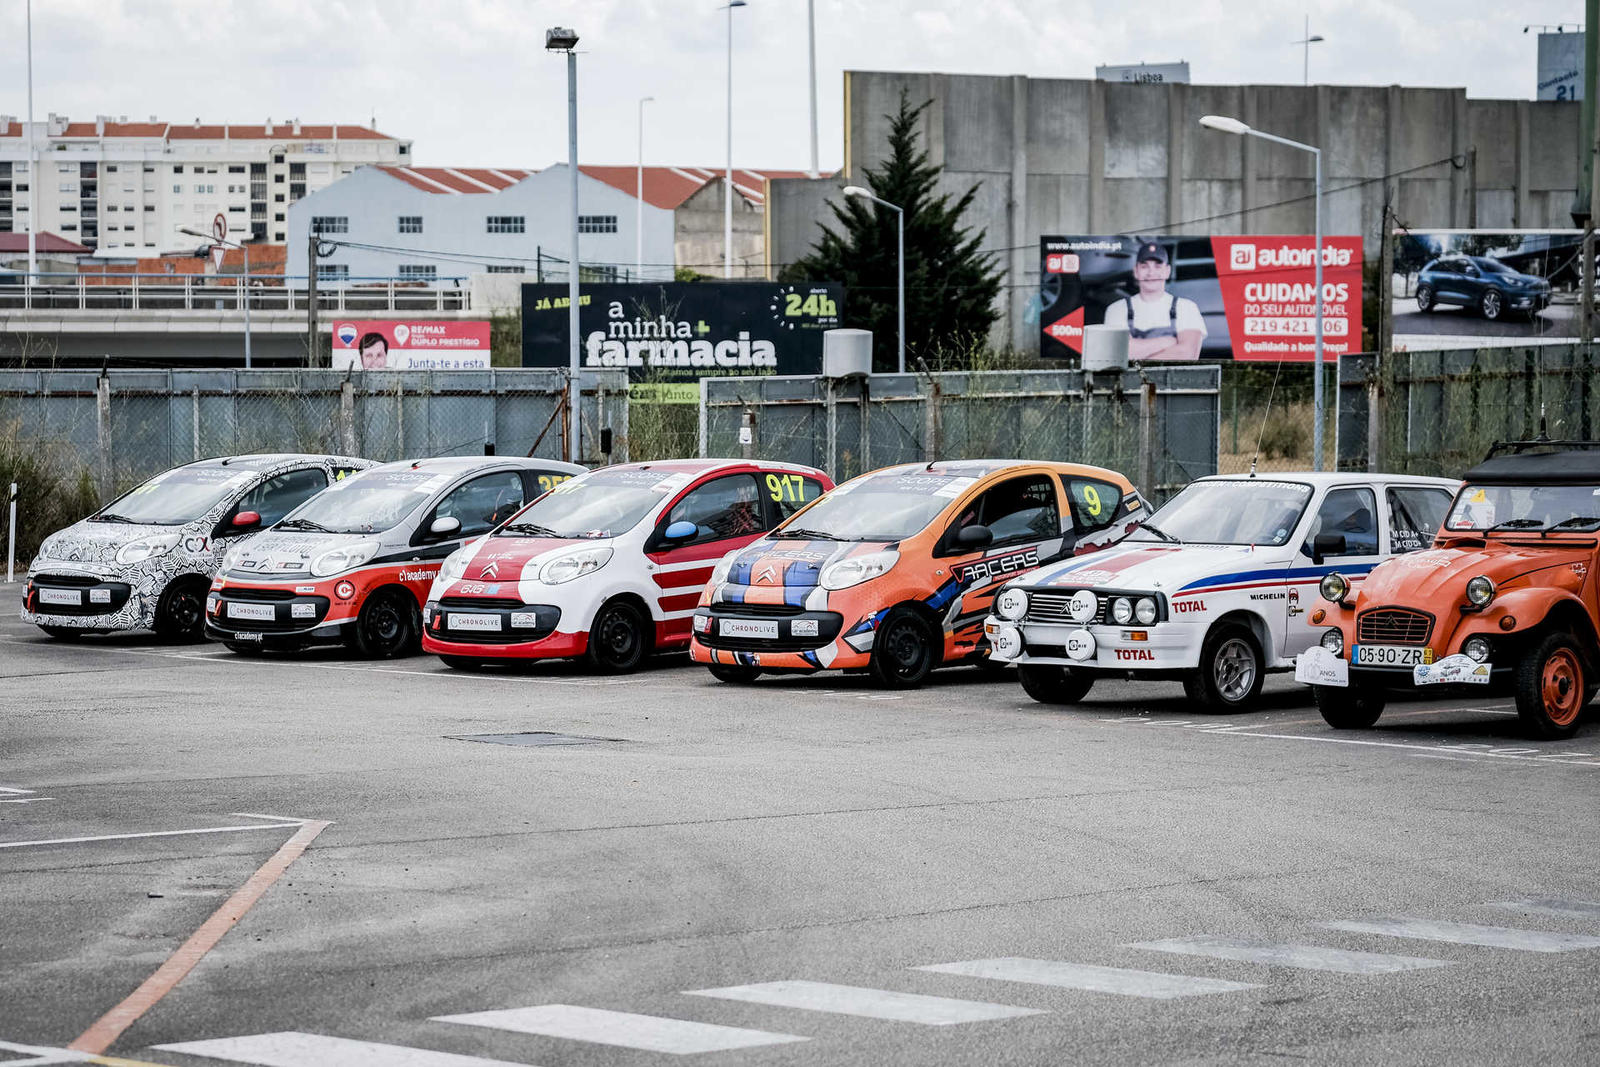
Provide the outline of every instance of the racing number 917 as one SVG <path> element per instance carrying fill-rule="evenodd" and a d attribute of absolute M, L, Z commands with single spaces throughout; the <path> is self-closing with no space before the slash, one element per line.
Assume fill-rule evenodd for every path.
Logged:
<path fill-rule="evenodd" d="M 765 478 L 767 488 L 771 499 L 776 502 L 805 503 L 807 486 L 804 478 L 799 475 L 781 475 L 768 473 Z"/>

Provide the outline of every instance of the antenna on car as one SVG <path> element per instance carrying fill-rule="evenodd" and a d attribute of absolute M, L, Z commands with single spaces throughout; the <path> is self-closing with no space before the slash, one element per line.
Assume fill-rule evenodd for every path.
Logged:
<path fill-rule="evenodd" d="M 1251 460 L 1249 477 L 1255 478 L 1261 441 L 1264 434 L 1265 424 L 1269 415 L 1272 404 L 1279 375 L 1281 374 L 1282 362 L 1280 361 L 1277 365 L 1269 395 L 1268 402 L 1263 414 L 1253 455 Z"/>

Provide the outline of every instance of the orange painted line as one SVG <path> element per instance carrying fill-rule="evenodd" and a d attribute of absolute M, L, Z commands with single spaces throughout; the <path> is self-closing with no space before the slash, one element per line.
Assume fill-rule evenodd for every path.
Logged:
<path fill-rule="evenodd" d="M 316 836 L 331 823 L 327 821 L 308 821 L 220 907 L 148 978 L 131 994 L 66 1047 L 73 1050 L 98 1055 L 105 1052 L 130 1026 L 178 985 L 222 938 L 251 908 L 305 850 Z"/>

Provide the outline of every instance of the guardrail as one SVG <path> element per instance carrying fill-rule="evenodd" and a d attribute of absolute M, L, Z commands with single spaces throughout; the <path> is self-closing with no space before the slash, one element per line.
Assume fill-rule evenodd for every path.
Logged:
<path fill-rule="evenodd" d="M 288 288 L 284 275 L 221 275 L 111 274 L 74 275 L 36 275 L 31 286 L 20 278 L 0 280 L 0 310 L 215 312 L 244 310 L 246 303 L 252 311 L 307 311 L 309 300 L 306 289 Z M 320 282 L 316 301 L 320 310 L 374 312 L 427 312 L 471 310 L 470 288 L 462 285 L 433 287 L 390 280 L 334 286 Z"/>

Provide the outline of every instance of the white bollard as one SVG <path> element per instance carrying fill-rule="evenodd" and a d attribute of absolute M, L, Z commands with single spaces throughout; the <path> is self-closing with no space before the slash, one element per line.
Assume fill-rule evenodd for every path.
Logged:
<path fill-rule="evenodd" d="M 14 579 L 15 557 L 16 520 L 18 484 L 14 482 L 10 484 L 9 494 L 8 542 L 6 581 L 10 584 Z"/>

